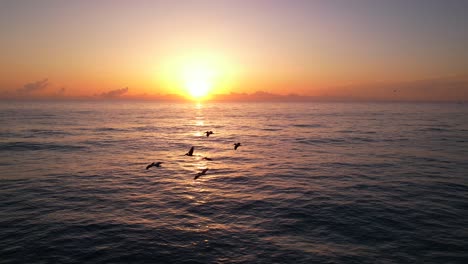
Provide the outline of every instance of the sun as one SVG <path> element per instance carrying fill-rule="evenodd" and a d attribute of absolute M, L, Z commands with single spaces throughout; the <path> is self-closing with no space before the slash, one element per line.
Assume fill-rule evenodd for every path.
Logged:
<path fill-rule="evenodd" d="M 212 89 L 214 84 L 214 80 L 215 74 L 213 70 L 205 65 L 189 65 L 191 66 L 185 67 L 183 76 L 185 88 L 190 96 L 195 99 L 202 99 L 207 97 Z"/>
<path fill-rule="evenodd" d="M 189 94 L 193 97 L 198 99 L 199 98 L 204 97 L 208 95 L 208 93 L 212 87 L 212 82 L 208 76 L 202 73 L 193 72 L 193 73 L 188 76 L 185 77 L 185 86 Z"/>
<path fill-rule="evenodd" d="M 178 54 L 173 56 L 168 56 L 161 67 L 158 71 L 160 86 L 174 94 L 180 95 L 186 99 L 194 101 L 202 101 L 215 98 L 217 94 L 223 94 L 228 92 L 233 86 L 233 76 L 237 77 L 237 66 L 235 66 L 220 53 L 210 53 L 200 52 L 195 54 Z"/>

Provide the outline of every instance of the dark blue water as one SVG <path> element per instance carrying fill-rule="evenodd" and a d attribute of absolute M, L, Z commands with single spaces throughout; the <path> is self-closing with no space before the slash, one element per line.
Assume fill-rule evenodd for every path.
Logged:
<path fill-rule="evenodd" d="M 468 263 L 468 106 L 459 104 L 384 104 L 318 103 L 182 104 L 127 102 L 1 102 L 0 107 L 0 263 Z M 164 161 L 161 168 L 144 169 L 152 161 Z M 194 181 L 194 176 L 203 168 L 209 168 L 207 174 Z M 183 156 L 191 146 L 195 146 L 194 157 Z M 240 141 L 242 145 L 236 152 L 231 145 Z M 207 130 L 215 131 L 208 139 L 203 133 Z M 209 156 L 213 161 L 202 160 Z"/>

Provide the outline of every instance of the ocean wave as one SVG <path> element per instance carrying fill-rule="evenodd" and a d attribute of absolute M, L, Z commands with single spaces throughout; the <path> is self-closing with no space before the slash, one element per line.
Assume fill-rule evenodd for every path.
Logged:
<path fill-rule="evenodd" d="M 302 128 L 317 128 L 324 127 L 320 124 L 294 124 L 291 126 L 295 127 Z"/>
<path fill-rule="evenodd" d="M 263 128 L 260 130 L 267 131 L 280 131 L 284 129 L 282 128 Z"/>
<path fill-rule="evenodd" d="M 436 127 L 430 127 L 426 128 L 419 129 L 416 131 L 425 132 L 445 132 L 450 131 L 450 130 L 446 128 Z"/>
<path fill-rule="evenodd" d="M 37 129 L 28 129 L 30 130 L 26 130 L 22 131 L 22 134 L 30 137 L 34 137 L 53 136 L 66 136 L 75 135 L 70 131 L 57 130 Z"/>
<path fill-rule="evenodd" d="M 303 144 L 308 144 L 312 145 L 317 144 L 341 144 L 346 142 L 346 140 L 342 138 L 323 138 L 319 139 L 313 138 L 297 138 L 294 140 L 298 143 Z"/>
<path fill-rule="evenodd" d="M 93 131 L 98 132 L 127 132 L 128 130 L 126 129 L 110 127 L 98 127 L 100 128 L 96 128 L 92 129 Z"/>
<path fill-rule="evenodd" d="M 148 132 L 146 131 L 152 132 L 156 132 L 160 131 L 160 127 L 150 125 L 146 125 L 146 126 L 133 127 L 132 129 L 135 131 L 139 131 Z"/>
<path fill-rule="evenodd" d="M 17 132 L 5 131 L 0 131 L 0 138 L 13 138 L 22 137 L 22 134 Z"/>
<path fill-rule="evenodd" d="M 372 168 L 379 169 L 393 167 L 397 165 L 394 163 L 382 163 L 384 162 L 376 163 L 369 163 L 349 162 L 325 162 L 327 163 L 322 163 L 321 166 L 338 169 L 346 167 L 359 168 Z"/>
<path fill-rule="evenodd" d="M 379 142 L 379 140 L 367 137 L 360 137 L 354 136 L 354 137 L 332 138 L 322 138 L 314 139 L 316 138 L 311 139 L 303 138 L 298 138 L 295 140 L 297 143 L 306 144 L 312 144 L 310 145 L 317 144 L 357 144 L 366 143 Z"/>
<path fill-rule="evenodd" d="M 53 143 L 48 143 L 26 142 L 9 142 L 7 143 L 0 143 L 0 151 L 40 151 L 44 150 L 55 151 L 74 151 L 83 149 L 87 148 L 85 146 L 77 145 L 69 145 Z"/>

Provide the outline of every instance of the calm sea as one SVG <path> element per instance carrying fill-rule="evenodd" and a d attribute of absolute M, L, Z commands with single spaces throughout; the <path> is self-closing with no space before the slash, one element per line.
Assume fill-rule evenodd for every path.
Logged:
<path fill-rule="evenodd" d="M 0 263 L 468 263 L 468 108 L 467 104 L 341 103 L 216 103 L 98 102 L 1 102 L 0 107 Z M 145 170 L 146 165 L 156 161 L 163 162 L 162 167 Z M 194 181 L 194 176 L 204 168 L 209 168 L 207 173 Z M 195 147 L 194 157 L 184 156 L 191 146 Z M 207 129 L 215 132 L 209 138 L 203 134 Z M 243 143 L 236 151 L 232 144 L 237 142 Z"/>

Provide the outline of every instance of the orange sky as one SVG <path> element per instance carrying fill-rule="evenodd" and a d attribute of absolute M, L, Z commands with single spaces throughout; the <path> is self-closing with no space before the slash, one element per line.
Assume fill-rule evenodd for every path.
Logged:
<path fill-rule="evenodd" d="M 394 100 L 397 89 L 402 99 L 415 99 L 468 100 L 468 56 L 465 49 L 468 45 L 468 36 L 466 32 L 468 3 L 460 1 L 423 1 L 379 3 L 363 0 L 350 5 L 348 1 L 260 1 L 97 1 L 1 1 L 0 6 L 0 36 L 2 44 L 0 66 L 0 98 L 69 97 L 148 97 L 168 94 L 191 95 L 190 89 L 208 88 L 210 94 L 249 93 L 260 91 L 285 95 L 292 93 L 313 96 L 345 96 Z"/>

